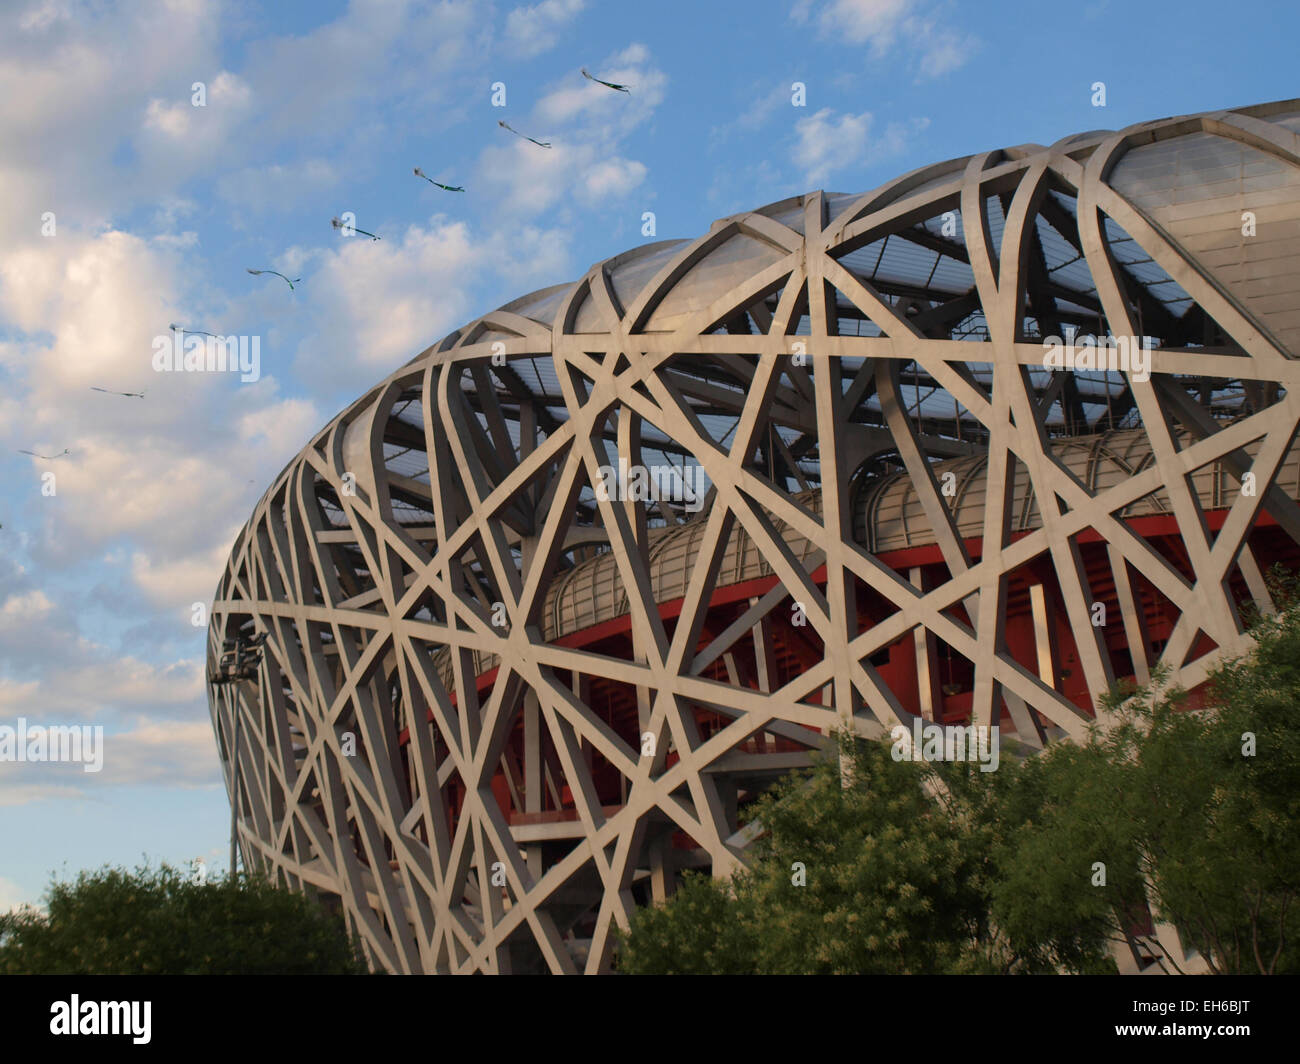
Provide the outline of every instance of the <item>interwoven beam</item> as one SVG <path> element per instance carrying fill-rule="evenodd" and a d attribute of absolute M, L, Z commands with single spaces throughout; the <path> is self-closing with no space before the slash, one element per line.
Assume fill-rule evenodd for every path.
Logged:
<path fill-rule="evenodd" d="M 1274 561 L 1300 563 L 1298 343 L 1300 339 L 1300 101 L 1149 123 L 928 166 L 862 196 L 808 195 L 720 221 L 701 239 L 649 245 L 595 266 L 579 281 L 512 302 L 427 349 L 334 419 L 277 478 L 238 537 L 215 598 L 208 648 L 214 670 L 226 639 L 267 634 L 257 677 L 208 687 L 244 861 L 338 904 L 376 967 L 401 972 L 603 971 L 636 905 L 663 898 L 687 867 L 728 875 L 746 856 L 745 804 L 846 725 L 869 737 L 921 718 L 994 724 L 1029 746 L 1082 736 L 1109 686 L 1164 665 L 1188 689 L 1202 683 L 1216 655 L 1244 651 L 1247 608 L 1272 609 L 1262 571 Z M 1150 365 L 1046 367 L 1053 339 L 1145 337 Z"/>

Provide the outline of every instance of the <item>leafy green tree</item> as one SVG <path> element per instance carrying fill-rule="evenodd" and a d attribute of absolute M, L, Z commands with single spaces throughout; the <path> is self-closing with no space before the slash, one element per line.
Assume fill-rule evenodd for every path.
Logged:
<path fill-rule="evenodd" d="M 1211 676 L 1212 711 L 1178 712 L 1181 693 L 1137 699 L 1132 725 L 1116 739 L 1140 760 L 1142 790 L 1132 795 L 1156 902 L 1164 915 L 1200 945 L 1215 972 L 1269 974 L 1300 971 L 1300 955 L 1294 947 L 1296 902 L 1300 886 L 1300 609 L 1292 608 L 1275 617 L 1261 619 L 1253 630 L 1256 646 L 1250 655 L 1223 663 Z"/>
<path fill-rule="evenodd" d="M 944 773 L 950 787 L 949 806 L 981 827 L 988 846 L 985 884 L 987 911 L 996 932 L 998 969 L 1010 973 L 1113 973 L 1117 969 L 1108 952 L 1145 913 L 1137 831 L 1117 801 L 1132 787 L 1133 769 L 1100 745 L 1059 743 L 1028 759 L 1003 758 L 998 771 L 986 777 L 954 767 Z"/>
<path fill-rule="evenodd" d="M 143 866 L 132 873 L 113 867 L 81 872 L 73 882 L 52 882 L 46 893 L 44 911 L 30 906 L 0 917 L 0 974 L 362 974 L 367 970 L 340 917 L 328 913 L 315 899 L 277 887 L 260 878 L 244 876 L 199 883 L 166 864 L 155 870 Z"/>
<path fill-rule="evenodd" d="M 847 751 L 853 769 L 846 787 L 834 758 L 819 761 L 811 771 L 786 778 L 752 807 L 752 814 L 766 829 L 750 869 L 738 871 L 727 883 L 691 876 L 666 905 L 640 910 L 620 947 L 620 971 L 643 974 L 926 973 L 993 970 L 985 948 L 991 943 L 985 917 L 981 833 L 937 804 L 925 789 L 931 778 L 924 766 L 892 759 L 889 744 L 858 741 Z"/>
<path fill-rule="evenodd" d="M 998 771 L 984 774 L 973 764 L 921 765 L 891 760 L 888 744 L 854 743 L 852 780 L 845 788 L 833 758 L 781 783 L 751 808 L 766 832 L 749 867 L 725 882 L 692 876 L 667 904 L 639 911 L 620 947 L 620 968 L 635 973 L 956 972 L 1114 972 L 1113 947 L 1133 942 L 1153 918 L 1173 925 L 1216 974 L 1300 972 L 1295 930 L 1300 871 L 1300 605 L 1293 587 L 1274 581 L 1274 594 L 1286 605 L 1278 615 L 1253 619 L 1254 649 L 1212 670 L 1204 708 L 1195 708 L 1158 673 L 1149 686 L 1116 691 L 1103 701 L 1101 720 L 1083 743 L 1057 743 L 1027 758 L 1004 748 Z M 1177 958 L 1156 953 L 1171 971 Z M 807 885 L 794 885 L 801 864 Z"/>
<path fill-rule="evenodd" d="M 630 935 L 619 940 L 619 970 L 631 974 L 654 974 L 739 975 L 756 972 L 754 939 L 756 931 L 748 893 L 737 895 L 732 884 L 688 871 L 667 905 L 639 909 L 634 917 Z"/>
<path fill-rule="evenodd" d="M 1215 973 L 1268 974 L 1300 970 L 1300 956 L 1294 944 L 1295 905 L 1300 883 L 1300 758 L 1295 745 L 1300 716 L 1300 610 L 1293 605 L 1276 616 L 1256 619 L 1252 653 L 1223 662 L 1211 672 L 1205 708 L 1189 709 L 1184 691 L 1167 687 L 1161 674 L 1144 688 L 1116 691 L 1103 701 L 1105 727 L 1095 727 L 1084 745 L 1060 743 L 1018 766 L 1010 762 L 990 788 L 958 788 L 967 812 L 991 836 L 990 914 L 1022 971 L 1101 971 L 1112 967 L 1106 950 L 1130 937 L 1151 915 L 1173 925 Z M 1161 964 L 1174 971 L 1178 962 L 1157 950 Z M 1104 865 L 1105 884 L 1097 884 L 1095 864 Z"/>

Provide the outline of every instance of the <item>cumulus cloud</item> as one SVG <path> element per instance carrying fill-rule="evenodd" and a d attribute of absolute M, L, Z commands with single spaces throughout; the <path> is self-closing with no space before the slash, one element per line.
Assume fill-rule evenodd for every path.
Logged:
<path fill-rule="evenodd" d="M 300 398 L 285 400 L 276 404 L 264 406 L 243 415 L 236 424 L 236 433 L 241 440 L 289 457 L 302 447 L 312 432 L 321 426 L 324 419 L 318 406 L 311 400 Z"/>
<path fill-rule="evenodd" d="M 29 624 L 48 615 L 53 609 L 53 604 L 42 590 L 34 589 L 23 593 L 10 595 L 0 603 L 0 633 L 16 629 L 20 626 Z"/>
<path fill-rule="evenodd" d="M 0 314 L 35 340 L 0 347 L 0 358 L 25 375 L 29 386 L 40 390 L 35 398 L 48 407 L 71 386 L 84 387 L 101 383 L 105 373 L 143 385 L 151 372 L 152 340 L 178 310 L 179 294 L 175 280 L 183 259 L 174 249 L 160 248 L 137 236 L 114 230 L 89 238 L 68 233 L 53 241 L 33 242 L 0 251 Z"/>
<path fill-rule="evenodd" d="M 209 567 L 202 598 L 209 594 L 219 572 L 211 569 L 213 551 L 232 534 L 228 522 L 213 523 L 212 512 L 232 512 L 248 492 L 238 462 L 214 461 L 213 442 L 227 437 L 230 423 L 250 426 L 242 438 L 259 457 L 259 471 L 290 458 L 302 442 L 291 443 L 287 431 L 321 419 L 309 400 L 282 400 L 272 379 L 244 386 L 233 373 L 155 373 L 152 364 L 155 342 L 172 338 L 166 323 L 181 318 L 185 296 L 176 282 L 189 251 L 111 230 L 91 239 L 71 235 L 0 254 L 0 315 L 17 324 L 25 335 L 0 347 L 0 359 L 28 397 L 12 427 L 30 449 L 74 452 L 56 464 L 23 458 L 34 495 L 45 473 L 55 474 L 54 495 L 39 495 L 31 514 L 42 521 L 49 547 L 44 556 L 53 564 L 64 564 L 128 535 L 162 567 L 193 573 L 192 562 Z M 127 399 L 92 391 L 93 387 L 145 392 L 144 399 Z"/>
<path fill-rule="evenodd" d="M 791 17 L 797 24 L 815 24 L 821 36 L 850 44 L 869 47 L 873 56 L 879 58 L 892 54 L 900 54 L 915 62 L 920 77 L 937 77 L 963 65 L 978 48 L 978 38 L 955 28 L 943 7 L 925 0 L 797 0 L 791 10 Z"/>
<path fill-rule="evenodd" d="M 955 70 L 964 65 L 980 48 L 978 37 L 941 24 L 937 18 L 921 19 L 908 24 L 909 31 L 920 52 L 919 73 L 922 78 L 936 78 Z"/>
<path fill-rule="evenodd" d="M 908 124 L 895 122 L 889 124 L 877 134 L 873 134 L 875 119 L 871 112 L 837 114 L 830 108 L 823 108 L 796 123 L 796 143 L 795 156 L 803 170 L 806 183 L 816 187 L 834 173 L 897 156 L 905 150 L 910 137 L 929 123 L 924 119 Z"/>
<path fill-rule="evenodd" d="M 133 657 L 116 657 L 105 648 L 80 640 L 60 648 L 60 667 L 37 681 L 0 678 L 0 722 L 22 716 L 32 720 L 67 724 L 111 721 L 121 713 L 156 712 L 163 716 L 191 715 L 202 709 L 203 689 L 202 663 L 196 660 L 181 660 L 158 666 Z"/>
<path fill-rule="evenodd" d="M 790 106 L 793 94 L 792 84 L 799 79 L 791 77 L 775 84 L 765 92 L 756 92 L 750 106 L 743 111 L 733 124 L 744 130 L 753 130 L 762 126 L 781 106 Z"/>
<path fill-rule="evenodd" d="M 27 896 L 26 892 L 15 882 L 7 878 L 0 876 L 0 916 L 26 904 L 35 904 L 37 899 Z"/>
<path fill-rule="evenodd" d="M 514 144 L 484 151 L 483 166 L 490 182 L 502 188 L 505 204 L 516 214 L 539 214 L 572 197 L 576 204 L 585 207 L 605 206 L 626 198 L 642 184 L 648 171 L 643 163 L 603 149 L 599 142 L 556 143 L 553 150 L 541 156 L 527 144 Z"/>
<path fill-rule="evenodd" d="M 217 773 L 203 691 L 204 631 L 190 625 L 190 605 L 210 598 L 237 528 L 271 478 L 331 415 L 340 390 L 351 396 L 485 308 L 484 288 L 518 294 L 571 277 L 571 225 L 527 218 L 569 197 L 586 208 L 616 204 L 647 183 L 647 167 L 628 146 L 632 132 L 652 120 L 667 83 L 643 45 L 633 45 L 593 61 L 592 72 L 634 86 L 630 99 L 568 73 L 543 92 L 528 121 L 555 132 L 555 155 L 500 137 L 480 156 L 462 155 L 456 178 L 501 200 L 500 215 L 473 222 L 440 216 L 399 228 L 367 184 L 395 142 L 427 143 L 464 113 L 467 83 L 514 38 L 535 53 L 558 42 L 584 5 L 568 0 L 521 5 L 493 26 L 473 0 L 350 0 L 340 13 L 309 29 L 247 41 L 225 5 L 173 0 L 113 6 L 69 0 L 30 0 L 0 10 L 0 93 L 22 105 L 0 109 L 0 417 L 9 446 L 0 455 L 5 554 L 0 556 L 0 717 L 104 722 L 118 751 L 99 781 L 195 784 Z M 216 374 L 153 372 L 154 343 L 173 323 L 260 338 L 263 377 L 254 385 Z M 299 247 L 279 223 L 288 212 L 317 208 L 341 189 L 371 210 L 383 242 L 338 239 L 321 207 L 319 244 Z M 79 796 L 96 782 L 91 777 L 3 774 L 0 804 Z M 310 278 L 292 295 L 274 278 L 249 278 L 246 265 Z M 16 447 L 73 455 L 50 463 L 16 455 Z M 142 401 L 93 392 L 92 387 L 147 393 Z M 206 107 L 192 105 L 194 81 L 206 85 Z M 57 233 L 40 231 L 47 210 L 57 215 Z M 434 152 L 401 164 L 437 164 Z"/>
<path fill-rule="evenodd" d="M 9 331 L 0 348 L 0 371 L 21 401 L 6 401 L 0 411 L 10 439 L 34 450 L 74 452 L 53 463 L 11 454 L 3 458 L 9 507 L 4 532 L 13 551 L 0 570 L 0 718 L 102 723 L 111 729 L 142 715 L 163 722 L 204 717 L 203 631 L 190 625 L 192 602 L 209 602 L 237 526 L 278 462 L 287 461 L 322 417 L 310 399 L 280 396 L 273 378 L 248 387 L 214 374 L 157 374 L 151 369 L 154 337 L 169 336 L 166 322 L 194 320 L 194 294 L 184 279 L 195 246 L 183 240 L 150 239 L 116 229 L 90 234 L 70 228 L 51 240 L 16 241 L 0 247 L 0 317 Z M 99 782 L 17 774 L 8 765 L 0 804 L 70 796 Z M 172 758 L 174 753 L 145 732 L 132 747 L 141 761 Z M 91 391 L 91 386 L 145 392 L 145 399 L 128 399 Z M 204 752 L 212 768 L 210 734 Z"/>
<path fill-rule="evenodd" d="M 80 762 L 17 762 L 6 765 L 7 772 L 0 776 L 0 807 L 18 806 L 41 800 L 84 798 L 103 786 L 158 786 L 190 788 L 220 786 L 220 765 L 213 755 L 214 739 L 211 725 L 207 720 L 147 722 L 123 731 L 104 731 L 102 738 L 102 766 L 98 772 L 87 772 Z M 0 893 L 0 912 L 3 908 L 4 895 Z"/>
<path fill-rule="evenodd" d="M 538 102 L 528 120 L 529 128 L 541 131 L 533 135 L 554 145 L 547 151 L 519 139 L 483 150 L 478 168 L 486 181 L 500 191 L 504 208 L 522 214 L 535 214 L 550 209 L 570 197 L 583 208 L 603 207 L 625 199 L 644 183 L 648 170 L 644 164 L 625 155 L 623 146 L 634 130 L 650 120 L 666 93 L 667 77 L 653 63 L 647 47 L 636 42 L 604 59 L 599 65 L 600 77 L 632 87 L 631 95 L 617 93 L 585 79 L 575 81 L 570 75 L 553 86 Z"/>
<path fill-rule="evenodd" d="M 838 34 L 849 43 L 856 44 L 870 43 L 880 51 L 893 42 L 899 26 L 911 10 L 919 6 L 918 0 L 830 0 L 818 6 L 815 13 L 813 0 L 799 0 L 792 9 L 792 17 L 798 22 L 815 21 L 824 32 Z"/>
<path fill-rule="evenodd" d="M 539 3 L 515 8 L 508 13 L 505 25 L 505 38 L 508 49 L 521 56 L 532 56 L 550 49 L 558 42 L 561 30 L 585 8 L 585 0 L 543 0 Z"/>
<path fill-rule="evenodd" d="M 568 268 L 568 235 L 561 230 L 524 227 L 479 235 L 467 223 L 436 215 L 424 226 L 410 226 L 399 240 L 378 242 L 344 237 L 337 249 L 316 253 L 313 258 L 313 284 L 310 299 L 315 330 L 303 340 L 297 356 L 301 371 L 360 388 L 401 365 L 473 315 L 472 285 L 486 274 L 507 278 L 520 288 L 554 283 Z"/>
<path fill-rule="evenodd" d="M 492 30 L 477 0 L 443 0 L 435 5 L 422 0 L 353 0 L 339 17 L 300 35 L 284 35 L 251 43 L 243 74 L 260 98 L 274 103 L 257 120 L 254 133 L 258 140 L 284 150 L 285 142 L 358 146 L 373 144 L 392 132 L 363 117 L 379 100 L 399 101 L 404 117 L 414 129 L 439 120 L 448 100 L 455 73 L 481 60 L 491 44 Z"/>
<path fill-rule="evenodd" d="M 111 723 L 123 714 L 155 713 L 169 720 L 201 712 L 203 631 L 192 627 L 189 603 L 177 604 L 163 623 L 163 634 L 175 634 L 177 643 L 188 643 L 189 654 L 176 654 L 158 662 L 144 659 L 161 640 L 145 636 L 134 638 L 126 651 L 84 631 L 95 626 L 94 615 L 100 611 L 95 588 L 88 594 L 70 594 L 43 571 L 30 571 L 8 558 L 0 560 L 0 644 L 5 652 L 0 671 L 0 722 L 19 716 L 46 721 Z"/>
<path fill-rule="evenodd" d="M 100 5 L 52 3 L 11 6 L 0 15 L 0 97 L 22 104 L 0 109 L 0 234 L 37 233 L 41 212 L 52 210 L 66 222 L 74 217 L 96 223 L 104 220 L 129 197 L 145 201 L 157 197 L 178 170 L 200 165 L 182 152 L 174 153 L 166 172 L 135 166 L 118 158 L 119 147 L 140 130 L 152 100 L 179 102 L 178 86 L 190 87 L 198 70 L 221 70 L 216 61 L 218 7 L 206 4 L 135 4 L 116 9 Z M 115 180 L 130 170 L 134 179 L 123 186 Z"/>
<path fill-rule="evenodd" d="M 211 549 L 203 553 L 185 553 L 178 557 L 166 558 L 158 552 L 135 551 L 132 555 L 131 574 L 137 586 L 151 603 L 176 613 L 190 609 L 194 603 L 209 603 L 222 571 L 232 542 L 241 525 L 240 521 L 233 521 L 224 527 L 225 533 Z"/>
<path fill-rule="evenodd" d="M 220 766 L 213 754 L 215 740 L 211 723 L 207 719 L 200 721 L 173 721 L 149 722 L 127 732 L 105 736 L 103 782 L 110 784 L 149 784 L 193 787 L 220 783 Z"/>
<path fill-rule="evenodd" d="M 384 0 L 352 0 L 339 16 L 305 33 L 262 37 L 246 44 L 240 69 L 227 69 L 221 60 L 229 5 L 158 0 L 125 5 L 50 2 L 0 10 L 0 95 L 23 104 L 0 110 L 0 235 L 37 234 L 43 212 L 53 210 L 61 223 L 92 231 L 135 207 L 157 203 L 175 194 L 178 185 L 219 172 L 231 197 L 257 191 L 254 174 L 230 184 L 230 173 L 268 168 L 273 183 L 282 177 L 273 168 L 300 164 L 307 183 L 322 179 L 314 162 L 329 154 L 345 155 L 355 168 L 395 129 L 363 118 L 381 102 L 396 102 L 400 130 L 439 128 L 455 113 L 459 77 L 492 47 L 493 29 L 476 0 Z M 207 106 L 193 106 L 193 83 L 205 85 Z"/>
<path fill-rule="evenodd" d="M 165 140 L 165 147 L 195 151 L 215 140 L 224 140 L 226 133 L 243 119 L 253 102 L 252 89 L 237 75 L 223 70 L 208 84 L 204 82 L 192 82 L 190 98 L 171 100 L 155 97 L 148 102 L 143 124 L 146 132 L 160 134 Z"/>
<path fill-rule="evenodd" d="M 575 80 L 570 76 L 543 95 L 536 107 L 536 113 L 543 121 L 562 123 L 581 117 L 603 124 L 614 124 L 623 135 L 648 119 L 664 98 L 668 78 L 652 62 L 649 50 L 644 44 L 635 43 L 604 58 L 596 71 L 604 80 L 629 86 L 630 94 L 617 93 L 588 79 Z"/>

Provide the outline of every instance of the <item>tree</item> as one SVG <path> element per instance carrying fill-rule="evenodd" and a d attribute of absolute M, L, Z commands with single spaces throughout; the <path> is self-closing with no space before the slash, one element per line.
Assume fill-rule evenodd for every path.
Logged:
<path fill-rule="evenodd" d="M 261 878 L 244 876 L 199 883 L 166 864 L 155 870 L 143 866 L 132 873 L 113 867 L 81 872 L 74 882 L 52 882 L 46 893 L 44 911 L 29 906 L 0 917 L 0 974 L 362 974 L 367 970 L 340 917 L 329 913 L 313 898 L 277 887 Z"/>
<path fill-rule="evenodd" d="M 1293 605 L 1275 616 L 1255 619 L 1251 653 L 1221 663 L 1210 673 L 1205 709 L 1188 709 L 1185 691 L 1168 687 L 1159 673 L 1148 686 L 1114 691 L 1102 704 L 1104 726 L 1094 727 L 1085 744 L 1059 744 L 999 776 L 990 789 L 964 788 L 960 800 L 991 837 L 990 914 L 1023 970 L 1099 971 L 1109 969 L 1108 946 L 1128 940 L 1153 917 L 1172 924 L 1216 974 L 1270 974 L 1300 970 L 1300 954 L 1293 945 L 1294 907 L 1300 884 L 1300 764 L 1295 737 L 1300 718 L 1300 609 Z M 1166 970 L 1177 969 L 1177 961 L 1149 941 Z"/>
<path fill-rule="evenodd" d="M 1132 796 L 1155 900 L 1163 914 L 1199 944 L 1214 972 L 1271 974 L 1300 971 L 1300 955 L 1290 941 L 1296 921 L 1293 910 L 1300 887 L 1300 755 L 1296 748 L 1300 711 L 1300 608 L 1290 607 L 1275 617 L 1261 618 L 1252 630 L 1256 645 L 1250 655 L 1224 662 L 1210 676 L 1213 711 L 1177 712 L 1182 693 L 1148 693 L 1135 700 L 1131 725 L 1116 737 L 1139 762 L 1139 791 Z"/>
<path fill-rule="evenodd" d="M 1118 800 L 1133 788 L 1133 768 L 1097 742 L 1080 745 L 1062 742 L 1023 760 L 1004 757 L 989 778 L 951 766 L 945 774 L 950 789 L 949 808 L 980 826 L 987 845 L 986 903 L 997 946 L 993 953 L 1000 971 L 1011 973 L 1112 973 L 1117 970 L 1108 948 L 1126 937 L 1145 912 L 1144 882 L 1140 874 L 1138 833 Z"/>
<path fill-rule="evenodd" d="M 1217 974 L 1300 972 L 1294 929 L 1300 868 L 1300 603 L 1275 582 L 1275 596 L 1286 604 L 1278 615 L 1252 619 L 1252 653 L 1223 662 L 1210 672 L 1205 708 L 1195 709 L 1158 671 L 1149 686 L 1112 691 L 1086 741 L 1055 743 L 1031 757 L 1004 750 L 997 772 L 984 773 L 971 763 L 922 765 L 891 760 L 888 744 L 853 741 L 851 785 L 844 787 L 834 758 L 779 784 L 750 809 L 766 831 L 749 867 L 727 882 L 691 877 L 668 903 L 638 912 L 620 946 L 620 970 L 639 973 L 952 972 L 1115 972 L 1112 948 L 1145 936 L 1152 921 L 1171 923 Z M 1169 971 L 1178 965 L 1153 939 L 1143 938 Z"/>
<path fill-rule="evenodd" d="M 752 815 L 766 829 L 751 866 L 724 882 L 689 876 L 668 904 L 638 911 L 619 949 L 619 970 L 638 974 L 928 973 L 989 970 L 980 832 L 947 812 L 925 792 L 929 774 L 923 765 L 892 760 L 889 744 L 856 740 L 847 752 L 854 767 L 849 785 L 844 787 L 835 758 L 822 759 L 809 771 L 786 778 L 752 807 Z"/>
<path fill-rule="evenodd" d="M 631 974 L 654 974 L 741 975 L 756 972 L 755 926 L 748 893 L 736 894 L 732 884 L 687 871 L 668 905 L 639 909 L 634 916 L 630 934 L 619 941 L 618 970 Z"/>

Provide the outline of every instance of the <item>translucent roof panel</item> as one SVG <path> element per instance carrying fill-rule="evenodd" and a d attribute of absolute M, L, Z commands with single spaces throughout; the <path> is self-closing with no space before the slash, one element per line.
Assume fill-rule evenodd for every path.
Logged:
<path fill-rule="evenodd" d="M 687 242 L 683 240 L 666 242 L 635 251 L 627 256 L 619 256 L 611 272 L 611 281 L 616 294 L 625 309 L 634 303 L 644 287 L 676 256 Z"/>
<path fill-rule="evenodd" d="M 567 283 L 540 290 L 506 305 L 501 308 L 531 319 L 547 326 L 553 326 L 555 315 L 573 287 L 573 283 Z"/>

